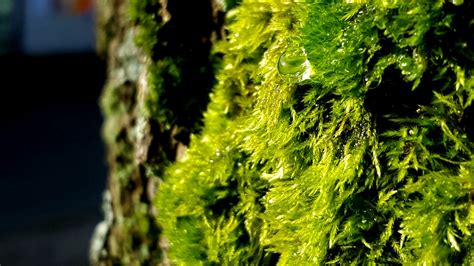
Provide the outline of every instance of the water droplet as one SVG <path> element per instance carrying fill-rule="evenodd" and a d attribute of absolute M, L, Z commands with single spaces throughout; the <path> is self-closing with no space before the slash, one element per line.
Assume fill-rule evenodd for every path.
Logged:
<path fill-rule="evenodd" d="M 302 73 L 306 71 L 309 65 L 305 51 L 301 48 L 297 47 L 298 48 L 290 48 L 283 53 L 280 57 L 278 61 L 278 71 L 282 74 L 295 74 Z"/>
<path fill-rule="evenodd" d="M 221 154 L 219 149 L 216 149 L 215 153 L 218 158 Z"/>
<path fill-rule="evenodd" d="M 463 4 L 464 2 L 464 0 L 451 0 L 451 3 L 457 6 L 459 6 Z"/>
<path fill-rule="evenodd" d="M 411 63 L 410 60 L 411 59 L 405 58 L 400 61 L 400 65 L 402 69 L 407 67 Z"/>

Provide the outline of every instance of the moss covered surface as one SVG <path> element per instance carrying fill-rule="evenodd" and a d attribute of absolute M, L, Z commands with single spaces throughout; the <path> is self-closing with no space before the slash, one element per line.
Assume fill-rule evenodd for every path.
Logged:
<path fill-rule="evenodd" d="M 110 55 L 109 80 L 103 95 L 103 108 L 106 118 L 104 132 L 109 151 L 111 170 L 109 185 L 113 214 L 108 235 L 105 264 L 249 265 L 386 264 L 438 263 L 467 265 L 474 262 L 474 241 L 472 237 L 474 218 L 474 120 L 474 3 L 469 1 L 333 0 L 295 1 L 267 0 L 219 1 L 133 0 L 129 2 L 109 0 L 115 11 L 109 12 L 101 39 L 106 41 Z M 226 10 L 225 29 L 221 30 Z"/>
<path fill-rule="evenodd" d="M 178 265 L 252 264 L 309 265 L 328 263 L 346 264 L 379 263 L 470 263 L 474 261 L 472 232 L 474 209 L 471 203 L 474 186 L 473 128 L 474 70 L 474 4 L 469 1 L 322 1 L 244 1 L 227 13 L 227 38 L 216 45 L 215 51 L 224 54 L 204 117 L 202 131 L 192 135 L 189 148 L 181 161 L 174 163 L 164 171 L 155 206 L 158 210 L 157 221 L 169 243 L 169 257 Z M 181 50 L 176 56 L 164 61 L 169 73 L 184 71 L 180 63 Z M 161 118 L 168 108 L 158 100 L 150 105 L 157 110 L 150 113 Z M 193 81 L 176 74 L 176 81 L 188 89 Z M 177 91 L 161 91 L 150 99 L 167 99 L 167 95 Z M 166 121 L 179 119 L 167 116 Z"/>

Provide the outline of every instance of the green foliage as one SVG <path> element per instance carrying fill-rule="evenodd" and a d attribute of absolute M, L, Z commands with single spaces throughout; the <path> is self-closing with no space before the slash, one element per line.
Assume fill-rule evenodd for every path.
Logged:
<path fill-rule="evenodd" d="M 474 221 L 473 193 L 474 189 L 474 135 L 472 102 L 474 98 L 474 3 L 466 1 L 340 1 L 320 0 L 309 2 L 255 1 L 245 1 L 228 13 L 228 39 L 220 42 L 216 49 L 225 55 L 204 119 L 202 133 L 193 136 L 184 159 L 168 168 L 157 195 L 158 221 L 169 241 L 171 259 L 178 265 L 216 264 L 233 265 L 275 264 L 286 265 L 396 263 L 472 263 L 474 254 L 472 232 Z M 181 66 L 172 58 L 164 63 L 169 73 L 179 72 Z"/>

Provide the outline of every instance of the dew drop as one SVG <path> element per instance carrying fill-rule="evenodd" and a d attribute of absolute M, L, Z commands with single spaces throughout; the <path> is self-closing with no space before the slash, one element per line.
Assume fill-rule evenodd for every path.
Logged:
<path fill-rule="evenodd" d="M 457 6 L 459 6 L 463 4 L 464 2 L 464 0 L 451 0 L 451 3 Z"/>
<path fill-rule="evenodd" d="M 400 66 L 403 68 L 401 69 L 408 67 L 410 63 L 410 60 L 406 58 L 400 61 Z"/>
<path fill-rule="evenodd" d="M 215 153 L 218 158 L 221 154 L 219 149 L 216 149 Z"/>
<path fill-rule="evenodd" d="M 307 63 L 307 57 L 304 49 L 298 47 L 296 48 L 290 48 L 283 53 L 279 58 L 278 63 L 278 69 L 279 73 L 287 75 L 288 74 L 296 74 L 305 72 L 309 66 Z"/>

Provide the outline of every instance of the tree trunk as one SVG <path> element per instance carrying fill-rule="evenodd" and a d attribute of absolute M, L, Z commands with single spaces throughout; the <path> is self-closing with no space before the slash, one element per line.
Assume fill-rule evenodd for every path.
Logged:
<path fill-rule="evenodd" d="M 198 133 L 201 126 L 202 113 L 208 101 L 208 95 L 214 81 L 211 48 L 216 39 L 221 38 L 222 15 L 219 5 L 209 0 L 194 1 L 190 4 L 175 0 L 145 1 L 121 0 L 97 1 L 98 51 L 107 58 L 108 68 L 107 80 L 101 100 L 104 117 L 103 136 L 106 144 L 109 169 L 108 185 L 103 204 L 105 220 L 98 225 L 91 245 L 91 260 L 94 265 L 167 265 L 166 250 L 166 241 L 160 240 L 160 229 L 156 224 L 156 211 L 152 204 L 163 168 L 181 157 L 189 142 L 190 133 Z M 171 64 L 179 60 L 179 70 Z M 178 80 L 172 76 L 180 71 Z"/>

